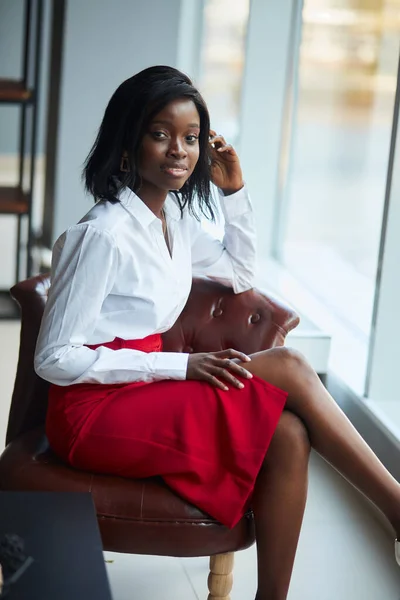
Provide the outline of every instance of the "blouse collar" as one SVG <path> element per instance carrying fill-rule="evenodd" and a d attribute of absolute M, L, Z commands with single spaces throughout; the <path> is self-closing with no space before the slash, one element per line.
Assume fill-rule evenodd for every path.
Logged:
<path fill-rule="evenodd" d="M 139 196 L 127 187 L 119 192 L 119 200 L 123 206 L 127 209 L 130 214 L 135 217 L 144 228 L 149 227 L 157 217 L 150 209 L 140 198 Z M 172 193 L 168 193 L 164 206 L 167 217 L 177 220 L 181 219 L 181 212 Z"/>

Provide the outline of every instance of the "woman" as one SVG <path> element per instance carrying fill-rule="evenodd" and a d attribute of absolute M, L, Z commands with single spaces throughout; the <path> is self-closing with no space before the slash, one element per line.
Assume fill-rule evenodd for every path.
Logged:
<path fill-rule="evenodd" d="M 303 357 L 291 350 L 279 347 L 248 357 L 235 349 L 222 352 L 187 354 L 163 352 L 160 335 L 174 324 L 188 299 L 193 273 L 215 278 L 239 293 L 252 288 L 255 259 L 254 217 L 236 151 L 211 129 L 206 104 L 187 76 L 170 67 L 151 67 L 124 82 L 111 98 L 85 168 L 86 187 L 97 202 L 85 217 L 61 236 L 54 246 L 51 287 L 36 348 L 35 367 L 38 374 L 51 383 L 46 429 L 51 446 L 61 458 L 78 468 L 135 478 L 160 475 L 177 493 L 232 528 L 251 501 L 255 516 L 259 567 L 257 600 L 286 599 L 306 500 L 308 459 L 310 445 L 381 509 L 399 535 L 400 531 L 400 486 L 388 473 L 337 406 Z M 219 188 L 221 205 L 226 220 L 223 244 L 202 231 L 195 211 L 213 217 L 210 180 Z"/>

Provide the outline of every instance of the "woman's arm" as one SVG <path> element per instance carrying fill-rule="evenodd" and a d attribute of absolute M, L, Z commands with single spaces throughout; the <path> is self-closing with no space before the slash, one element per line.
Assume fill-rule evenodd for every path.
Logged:
<path fill-rule="evenodd" d="M 218 135 L 211 129 L 210 134 L 211 180 L 220 192 L 220 203 L 225 220 L 225 233 L 222 243 L 203 231 L 198 223 L 192 223 L 192 266 L 194 275 L 207 276 L 233 288 L 235 293 L 240 293 L 252 288 L 254 283 L 256 252 L 256 239 L 254 218 L 250 199 L 246 188 L 243 182 L 242 172 L 239 158 L 234 148 L 226 142 L 223 136 Z"/>
<path fill-rule="evenodd" d="M 243 188 L 227 197 L 220 191 L 220 203 L 225 220 L 225 232 L 222 243 L 203 230 L 199 222 L 191 217 L 192 267 L 194 276 L 207 276 L 233 288 L 236 294 L 252 288 L 254 284 L 254 279 L 256 256 L 256 240 L 254 216 L 250 199 L 245 185 Z"/>
<path fill-rule="evenodd" d="M 124 383 L 136 381 L 152 381 L 162 379 L 185 379 L 187 366 L 188 355 L 179 353 L 146 353 L 128 349 L 112 350 L 103 346 L 95 350 L 87 347 L 91 335 L 95 329 L 99 319 L 103 302 L 112 289 L 118 271 L 119 251 L 112 236 L 107 232 L 99 230 L 87 223 L 83 223 L 70 228 L 58 241 L 53 252 L 52 281 L 37 343 L 35 355 L 35 369 L 38 375 L 44 379 L 61 386 L 80 383 Z"/>

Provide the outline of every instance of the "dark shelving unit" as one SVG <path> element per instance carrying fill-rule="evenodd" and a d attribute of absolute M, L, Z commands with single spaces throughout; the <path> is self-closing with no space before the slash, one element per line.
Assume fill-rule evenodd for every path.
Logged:
<path fill-rule="evenodd" d="M 32 218 L 33 190 L 35 175 L 35 167 L 37 148 L 38 107 L 42 41 L 43 17 L 43 0 L 24 0 L 24 23 L 23 48 L 22 76 L 17 79 L 10 79 L 0 78 L 0 111 L 3 104 L 16 105 L 20 108 L 19 153 L 19 168 L 18 183 L 15 187 L 5 186 L 0 186 L 0 215 L 14 215 L 17 220 L 17 239 L 15 251 L 15 282 L 32 275 L 32 249 L 33 241 Z M 0 290 L 0 319 L 11 318 L 19 318 L 18 308 L 10 296 L 8 290 Z M 23 220 L 27 223 L 27 231 L 26 240 L 22 241 L 22 232 Z M 22 255 L 25 251 L 26 261 L 24 270 L 22 263 Z"/>

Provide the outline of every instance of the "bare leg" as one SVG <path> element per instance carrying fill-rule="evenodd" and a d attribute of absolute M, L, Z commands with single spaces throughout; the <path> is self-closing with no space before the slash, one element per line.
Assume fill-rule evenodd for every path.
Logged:
<path fill-rule="evenodd" d="M 292 412 L 302 420 L 306 427 L 312 447 L 378 507 L 392 524 L 398 537 L 400 533 L 400 485 L 390 474 L 355 429 L 322 384 L 316 374 L 301 354 L 288 348 L 276 348 L 252 355 L 252 361 L 241 366 L 289 393 L 286 409 Z"/>
<path fill-rule="evenodd" d="M 255 517 L 258 561 L 258 588 L 256 600 L 286 600 L 306 502 L 308 480 L 308 464 L 310 444 L 305 427 L 295 415 L 284 411 L 276 429 L 255 486 L 252 504 Z"/>

